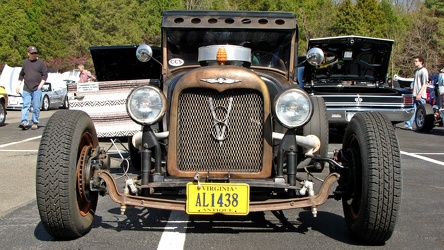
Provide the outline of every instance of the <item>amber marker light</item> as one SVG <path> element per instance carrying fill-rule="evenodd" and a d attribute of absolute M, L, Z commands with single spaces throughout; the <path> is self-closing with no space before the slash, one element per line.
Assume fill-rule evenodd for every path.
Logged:
<path fill-rule="evenodd" d="M 220 47 L 217 52 L 217 54 L 216 58 L 218 62 L 220 65 L 224 65 L 227 60 L 227 53 L 225 48 L 224 47 Z"/>

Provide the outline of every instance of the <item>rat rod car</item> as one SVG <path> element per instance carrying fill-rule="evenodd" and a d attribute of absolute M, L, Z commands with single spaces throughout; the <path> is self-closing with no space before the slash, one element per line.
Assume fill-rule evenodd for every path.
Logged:
<path fill-rule="evenodd" d="M 308 49 L 319 48 L 324 52 L 324 63 L 320 65 L 312 65 L 306 62 L 301 79 L 305 90 L 310 94 L 322 96 L 326 104 L 330 128 L 344 128 L 355 113 L 364 111 L 375 112 L 380 112 L 386 115 L 393 124 L 403 122 L 410 119 L 413 114 L 413 96 L 408 92 L 389 87 L 387 83 L 387 76 L 393 40 L 358 36 L 333 37 L 310 39 Z"/>
<path fill-rule="evenodd" d="M 99 144 L 95 123 L 86 112 L 79 110 L 61 110 L 52 116 L 44 130 L 39 149 L 36 178 L 37 203 L 42 223 L 50 235 L 59 238 L 77 238 L 89 232 L 95 215 L 98 196 L 108 194 L 120 207 L 122 215 L 128 207 L 134 206 L 181 211 L 191 215 L 210 215 L 219 214 L 244 216 L 252 212 L 307 208 L 316 216 L 318 207 L 329 198 L 341 199 L 347 226 L 353 237 L 365 243 L 382 243 L 390 238 L 394 230 L 401 199 L 401 163 L 400 152 L 394 128 L 385 115 L 377 112 L 361 112 L 352 117 L 345 132 L 342 148 L 334 152 L 333 157 L 328 157 L 328 122 L 323 97 L 309 95 L 297 86 L 297 19 L 293 12 L 202 11 L 167 11 L 163 13 L 161 55 L 158 60 L 152 56 L 152 47 L 144 45 L 138 47 L 134 56 L 141 60 L 160 64 L 161 78 L 151 84 L 142 84 L 130 91 L 125 103 L 128 115 L 141 129 L 132 136 L 130 152 L 135 173 L 125 172 L 120 176 L 126 176 L 123 187 L 119 189 L 115 171 L 110 171 L 110 158 Z M 314 65 L 322 65 L 324 52 L 316 48 L 307 53 L 307 61 Z M 103 86 L 120 82 L 116 81 L 92 87 L 98 94 Z M 105 120 L 111 124 L 120 122 L 110 118 Z M 80 102 L 88 97 L 76 96 Z M 131 82 L 121 80 L 122 85 Z"/>

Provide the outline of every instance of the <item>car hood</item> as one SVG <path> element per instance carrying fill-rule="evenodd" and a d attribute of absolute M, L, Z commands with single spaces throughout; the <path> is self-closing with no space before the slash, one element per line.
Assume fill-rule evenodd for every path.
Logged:
<path fill-rule="evenodd" d="M 140 79 L 159 79 L 161 74 L 161 66 L 154 59 L 144 63 L 139 61 L 136 57 L 136 50 L 139 45 L 124 45 L 120 46 L 94 46 L 89 48 L 93 60 L 97 81 L 135 80 Z M 160 48 L 156 47 L 152 47 L 153 51 L 153 57 L 159 60 L 160 58 Z"/>
<path fill-rule="evenodd" d="M 386 82 L 390 55 L 394 41 L 392 40 L 357 36 L 343 36 L 339 37 L 318 38 L 309 40 L 308 50 L 316 47 L 322 49 L 325 55 L 325 64 L 318 66 L 313 66 L 306 63 L 304 71 L 304 82 L 307 84 L 321 85 L 340 84 L 369 84 L 373 86 L 377 86 Z"/>
<path fill-rule="evenodd" d="M 5 64 L 2 72 L 0 76 L 0 86 L 4 87 L 6 92 L 8 95 L 19 96 L 16 92 L 16 89 L 18 84 L 19 74 L 22 68 L 23 67 L 11 67 L 6 64 Z M 23 88 L 23 85 L 21 85 L 21 88 Z"/>

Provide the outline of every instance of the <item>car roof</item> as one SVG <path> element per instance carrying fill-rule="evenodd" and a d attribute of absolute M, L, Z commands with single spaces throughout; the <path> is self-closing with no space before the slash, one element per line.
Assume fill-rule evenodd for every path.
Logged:
<path fill-rule="evenodd" d="M 196 10 L 190 11 L 177 10 L 173 11 L 165 11 L 163 14 L 162 27 L 167 28 L 222 28 L 245 29 L 256 29 L 260 28 L 279 29 L 296 29 L 297 25 L 296 15 L 291 12 L 265 11 L 202 11 Z"/>

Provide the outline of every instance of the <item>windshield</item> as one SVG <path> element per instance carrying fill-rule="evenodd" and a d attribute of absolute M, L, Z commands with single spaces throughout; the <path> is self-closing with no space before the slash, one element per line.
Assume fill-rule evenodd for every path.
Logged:
<path fill-rule="evenodd" d="M 202 46 L 215 45 L 240 45 L 251 49 L 252 58 L 251 59 L 251 66 L 259 66 L 270 67 L 285 71 L 287 70 L 290 62 L 291 43 L 292 31 L 277 31 L 261 29 L 239 29 L 235 30 L 219 29 L 198 29 L 194 30 L 186 29 L 168 29 L 166 33 L 167 37 L 168 63 L 169 67 L 172 68 L 189 65 L 195 65 L 199 64 L 197 60 L 198 56 L 198 48 Z"/>

